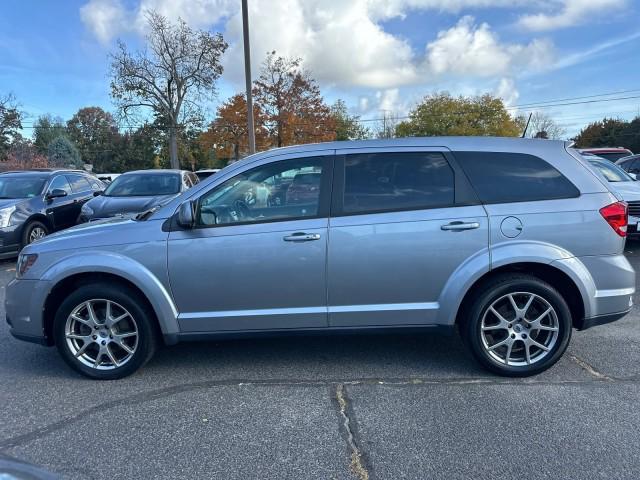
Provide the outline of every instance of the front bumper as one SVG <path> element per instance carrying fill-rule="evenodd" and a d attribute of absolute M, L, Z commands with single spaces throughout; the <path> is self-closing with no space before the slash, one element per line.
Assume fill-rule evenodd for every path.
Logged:
<path fill-rule="evenodd" d="M 53 342 L 46 334 L 43 316 L 45 302 L 50 290 L 50 282 L 38 280 L 14 279 L 6 286 L 5 310 L 6 314 L 6 320 L 10 327 L 10 333 L 16 338 L 45 345 L 49 345 Z"/>
<path fill-rule="evenodd" d="M 0 229 L 0 259 L 3 259 L 15 257 L 19 253 L 21 241 L 22 229 L 22 224 L 1 228 Z"/>

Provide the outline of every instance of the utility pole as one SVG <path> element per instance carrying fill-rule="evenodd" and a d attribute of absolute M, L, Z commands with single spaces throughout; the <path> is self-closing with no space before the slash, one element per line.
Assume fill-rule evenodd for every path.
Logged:
<path fill-rule="evenodd" d="M 245 78 L 246 84 L 247 110 L 248 134 L 249 154 L 253 154 L 256 150 L 255 143 L 254 118 L 252 95 L 252 86 L 250 56 L 249 32 L 248 17 L 248 11 L 247 0 L 242 0 L 243 37 L 244 45 Z"/>

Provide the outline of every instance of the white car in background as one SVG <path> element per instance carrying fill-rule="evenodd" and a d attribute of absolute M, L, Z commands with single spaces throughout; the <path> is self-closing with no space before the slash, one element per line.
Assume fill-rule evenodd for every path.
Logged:
<path fill-rule="evenodd" d="M 635 176 L 626 172 L 620 167 L 608 160 L 595 156 L 584 156 L 610 184 L 610 188 L 627 202 L 629 215 L 627 231 L 628 235 L 633 235 L 638 233 L 638 224 L 640 221 L 640 182 L 636 180 Z"/>

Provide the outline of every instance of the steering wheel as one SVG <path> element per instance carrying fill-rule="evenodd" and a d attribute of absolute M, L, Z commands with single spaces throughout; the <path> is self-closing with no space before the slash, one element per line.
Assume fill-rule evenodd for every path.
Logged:
<path fill-rule="evenodd" d="M 240 220 L 241 219 L 245 219 L 250 217 L 251 216 L 251 212 L 248 206 L 245 201 L 239 199 L 234 201 L 233 206 L 233 207 L 237 214 Z"/>

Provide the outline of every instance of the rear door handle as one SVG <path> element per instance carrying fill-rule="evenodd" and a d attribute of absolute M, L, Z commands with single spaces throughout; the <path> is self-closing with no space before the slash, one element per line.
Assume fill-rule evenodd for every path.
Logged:
<path fill-rule="evenodd" d="M 302 242 L 319 240 L 321 238 L 320 234 L 314 233 L 315 234 L 310 234 L 303 232 L 297 232 L 290 235 L 283 237 L 284 241 L 293 242 Z"/>
<path fill-rule="evenodd" d="M 455 221 L 450 223 L 442 225 L 440 230 L 449 231 L 459 231 L 476 229 L 480 227 L 480 222 L 469 222 Z"/>

